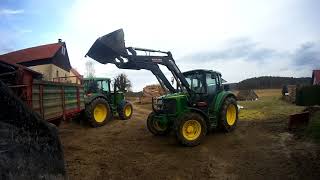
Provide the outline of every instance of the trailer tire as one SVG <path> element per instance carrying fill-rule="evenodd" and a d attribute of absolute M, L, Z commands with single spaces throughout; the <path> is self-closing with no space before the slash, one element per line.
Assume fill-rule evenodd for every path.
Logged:
<path fill-rule="evenodd" d="M 119 104 L 117 109 L 119 116 L 120 119 L 122 120 L 126 120 L 130 119 L 133 113 L 133 107 L 131 103 L 125 100 L 122 100 Z"/>
<path fill-rule="evenodd" d="M 99 127 L 104 125 L 109 121 L 110 121 L 112 117 L 112 113 L 110 109 L 110 107 L 108 103 L 105 99 L 101 98 L 98 97 L 92 101 L 86 107 L 86 114 L 88 121 L 92 127 Z"/>

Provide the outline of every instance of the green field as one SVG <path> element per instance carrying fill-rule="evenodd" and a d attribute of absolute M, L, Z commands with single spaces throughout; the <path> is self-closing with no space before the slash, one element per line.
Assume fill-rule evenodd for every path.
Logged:
<path fill-rule="evenodd" d="M 257 101 L 240 101 L 237 103 L 245 108 L 241 109 L 239 115 L 239 119 L 242 121 L 252 121 L 275 120 L 283 120 L 287 121 L 290 115 L 303 111 L 307 107 L 301 106 L 297 106 L 293 104 L 281 100 L 281 93 L 280 95 L 281 90 L 273 89 L 269 90 L 256 90 L 255 92 L 258 94 L 259 98 Z M 318 142 L 320 142 L 320 112 L 311 115 L 310 123 L 306 129 L 301 130 L 303 134 L 314 139 Z"/>
<path fill-rule="evenodd" d="M 280 97 L 268 96 L 264 97 L 260 97 L 259 100 L 255 101 L 240 101 L 237 103 L 245 108 L 241 109 L 239 115 L 239 119 L 242 120 L 246 121 L 257 120 L 263 120 L 284 118 L 288 119 L 289 115 L 299 112 L 300 112 L 306 107 L 302 107 L 291 104 L 281 100 Z"/>

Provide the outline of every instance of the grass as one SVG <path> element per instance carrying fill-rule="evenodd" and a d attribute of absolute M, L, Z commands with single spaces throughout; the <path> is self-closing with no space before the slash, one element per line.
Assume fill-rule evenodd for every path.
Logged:
<path fill-rule="evenodd" d="M 317 112 L 313 114 L 311 118 L 308 126 L 305 133 L 306 133 L 306 135 L 312 138 L 317 142 L 320 143 L 320 112 Z"/>
<path fill-rule="evenodd" d="M 305 108 L 303 107 L 297 106 L 293 104 L 288 103 L 281 100 L 279 94 L 278 96 L 274 96 L 266 94 L 264 96 L 260 96 L 259 100 L 255 101 L 239 101 L 238 104 L 245 107 L 243 108 L 245 109 L 241 109 L 239 115 L 240 120 L 250 121 L 253 120 L 276 119 L 283 118 L 288 118 L 289 115 L 295 113 L 300 112 Z"/>

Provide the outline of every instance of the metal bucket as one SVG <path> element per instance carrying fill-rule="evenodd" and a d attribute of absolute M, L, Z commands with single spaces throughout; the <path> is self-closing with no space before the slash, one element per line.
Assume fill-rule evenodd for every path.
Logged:
<path fill-rule="evenodd" d="M 103 64 L 112 63 L 114 64 L 116 62 L 116 58 L 121 56 L 125 57 L 128 56 L 128 53 L 125 46 L 123 29 L 119 29 L 97 39 L 93 45 L 91 47 L 86 55 L 99 62 Z"/>

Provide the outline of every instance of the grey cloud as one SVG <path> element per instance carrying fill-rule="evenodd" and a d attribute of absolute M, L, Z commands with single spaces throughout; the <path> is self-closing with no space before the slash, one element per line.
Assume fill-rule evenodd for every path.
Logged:
<path fill-rule="evenodd" d="M 294 65 L 298 67 L 305 67 L 313 69 L 318 68 L 320 68 L 320 43 L 319 41 L 317 42 L 309 42 L 301 45 L 301 47 L 297 49 L 293 55 L 292 54 L 293 64 Z"/>
<path fill-rule="evenodd" d="M 185 61 L 190 62 L 198 62 L 200 61 L 205 63 L 209 62 L 213 62 L 219 60 L 231 60 L 240 59 L 253 62 L 264 63 L 271 63 L 275 59 L 287 59 L 291 62 L 287 66 L 297 70 L 302 68 L 313 69 L 320 68 L 320 41 L 310 42 L 305 43 L 296 49 L 289 52 L 285 51 L 281 52 L 274 49 L 270 48 L 261 47 L 259 43 L 253 41 L 247 38 L 240 38 L 227 42 L 225 47 L 218 50 L 206 51 L 196 53 L 180 58 Z"/>
<path fill-rule="evenodd" d="M 258 61 L 262 62 L 276 56 L 280 57 L 280 56 L 284 55 L 282 54 L 273 49 L 268 48 L 260 47 L 258 43 L 254 42 L 247 38 L 240 38 L 235 40 L 229 41 L 225 47 L 221 49 L 217 50 L 208 51 L 192 54 L 183 58 L 184 59 L 192 61 L 195 60 L 200 60 L 203 62 L 205 62 L 217 60 L 222 60 L 243 59 L 249 61 Z"/>

